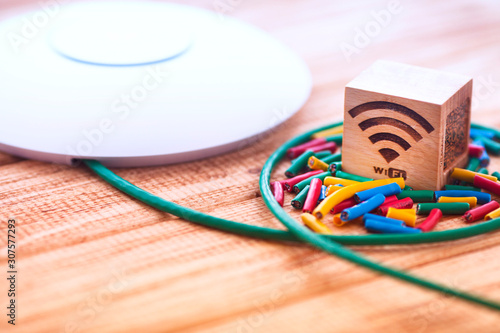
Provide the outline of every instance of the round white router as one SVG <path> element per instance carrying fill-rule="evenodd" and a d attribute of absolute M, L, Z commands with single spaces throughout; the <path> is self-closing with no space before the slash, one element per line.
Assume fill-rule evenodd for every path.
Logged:
<path fill-rule="evenodd" d="M 240 148 L 258 139 L 259 135 L 280 124 L 300 109 L 310 95 L 311 83 L 310 73 L 303 61 L 284 46 L 261 30 L 235 20 L 207 11 L 185 6 L 153 2 L 84 2 L 31 12 L 0 22 L 0 150 L 27 158 L 70 164 L 74 159 L 85 158 L 97 159 L 109 166 L 143 166 L 182 162 L 206 157 Z"/>

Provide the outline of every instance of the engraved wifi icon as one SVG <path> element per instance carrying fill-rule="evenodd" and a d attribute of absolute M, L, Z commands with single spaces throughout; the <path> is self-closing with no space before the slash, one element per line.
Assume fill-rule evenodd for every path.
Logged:
<path fill-rule="evenodd" d="M 358 124 L 361 130 L 364 131 L 370 128 L 382 125 L 386 125 L 394 127 L 395 131 L 401 130 L 405 132 L 417 143 L 423 138 L 421 134 L 410 125 L 400 120 L 391 117 L 391 113 L 399 113 L 415 121 L 429 134 L 434 131 L 434 127 L 423 117 L 416 112 L 404 106 L 395 103 L 380 101 L 375 101 L 362 104 L 355 107 L 348 112 L 352 118 L 356 118 L 360 114 L 373 110 L 387 110 L 387 116 L 383 116 L 370 118 L 363 121 Z M 407 140 L 393 133 L 386 132 L 378 132 L 368 137 L 372 144 L 380 142 L 389 141 L 395 143 L 405 151 L 409 150 L 412 146 Z M 391 148 L 386 147 L 379 149 L 379 152 L 388 164 L 400 156 L 399 152 Z"/>

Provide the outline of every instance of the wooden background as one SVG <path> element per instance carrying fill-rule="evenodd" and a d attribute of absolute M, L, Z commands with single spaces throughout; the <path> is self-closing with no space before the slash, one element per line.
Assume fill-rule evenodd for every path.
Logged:
<path fill-rule="evenodd" d="M 500 321 L 498 313 L 374 274 L 304 245 L 281 244 L 236 236 L 194 225 L 153 209 L 127 197 L 104 183 L 83 167 L 69 167 L 21 159 L 0 153 L 1 268 L 6 268 L 6 222 L 9 217 L 17 218 L 18 244 L 18 320 L 15 329 L 6 324 L 7 285 L 3 273 L 0 280 L 0 330 L 10 332 L 365 332 L 498 332 Z M 496 1 L 401 1 L 402 13 L 391 16 L 391 22 L 348 60 L 339 49 L 342 42 L 354 45 L 356 31 L 374 20 L 371 12 L 387 9 L 388 1 L 289 0 L 285 1 L 243 0 L 184 1 L 213 11 L 222 4 L 227 14 L 261 27 L 303 57 L 312 71 L 314 86 L 310 99 L 301 111 L 277 130 L 261 138 L 258 143 L 227 155 L 185 165 L 116 170 L 122 177 L 162 197 L 207 213 L 248 223 L 281 228 L 265 207 L 258 193 L 258 177 L 261 166 L 272 151 L 293 135 L 340 118 L 343 108 L 343 86 L 376 59 L 382 58 L 466 74 L 474 77 L 473 121 L 500 126 L 500 3 Z M 355 247 L 361 253 L 392 266 L 403 268 L 424 277 L 500 301 L 500 232 L 458 241 L 431 245 Z M 440 229 L 462 227 L 464 223 L 458 219 L 443 222 Z M 0 11 L 30 1 L 2 0 Z M 334 230 L 338 233 L 361 233 L 358 225 Z"/>

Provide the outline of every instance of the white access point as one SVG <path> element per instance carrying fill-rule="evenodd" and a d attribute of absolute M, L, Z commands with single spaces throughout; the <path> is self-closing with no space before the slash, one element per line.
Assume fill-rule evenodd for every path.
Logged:
<path fill-rule="evenodd" d="M 207 157 L 241 148 L 257 139 L 264 133 L 285 121 L 302 107 L 311 92 L 311 75 L 305 63 L 289 49 L 260 29 L 216 13 L 188 6 L 147 1 L 105 2 L 62 3 L 59 7 L 24 12 L 0 21 L 0 150 L 23 157 L 51 162 L 70 164 L 76 159 L 86 158 L 98 160 L 109 166 L 130 167 L 178 163 Z"/>

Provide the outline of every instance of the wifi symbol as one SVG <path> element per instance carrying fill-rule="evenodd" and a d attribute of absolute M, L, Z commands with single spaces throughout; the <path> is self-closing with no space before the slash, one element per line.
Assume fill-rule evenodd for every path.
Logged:
<path fill-rule="evenodd" d="M 399 113 L 412 119 L 422 126 L 427 133 L 429 134 L 434 131 L 434 127 L 423 117 L 416 112 L 404 106 L 395 103 L 380 101 L 373 102 L 370 102 L 359 105 L 347 112 L 354 118 L 362 113 L 376 109 L 387 110 Z M 362 131 L 375 126 L 384 125 L 389 125 L 404 131 L 412 137 L 417 143 L 423 138 L 421 134 L 416 131 L 412 126 L 400 120 L 389 117 L 374 117 L 363 121 L 358 124 Z M 380 141 L 390 141 L 395 143 L 398 145 L 405 151 L 411 148 L 410 143 L 401 137 L 395 134 L 386 132 L 382 132 L 371 135 L 369 138 L 373 145 L 374 144 Z M 379 152 L 385 160 L 389 163 L 400 156 L 398 152 L 390 148 L 383 148 L 379 150 Z"/>

